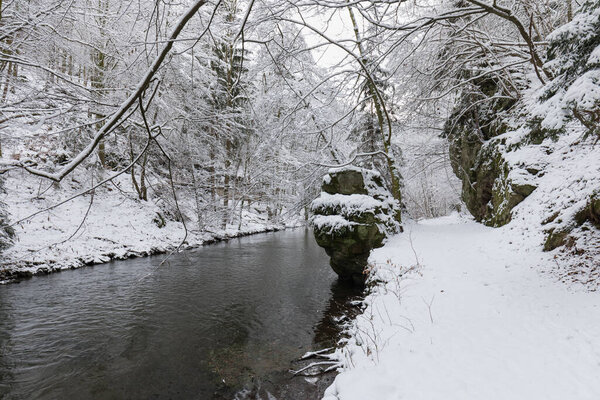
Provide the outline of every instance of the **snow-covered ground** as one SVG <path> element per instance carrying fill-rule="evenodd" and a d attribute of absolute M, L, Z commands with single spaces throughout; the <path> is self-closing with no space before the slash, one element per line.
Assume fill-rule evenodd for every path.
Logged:
<path fill-rule="evenodd" d="M 276 224 L 269 222 L 261 210 L 244 211 L 241 227 L 237 222 L 224 229 L 219 227 L 199 231 L 193 219 L 187 222 L 187 238 L 183 223 L 159 217 L 157 213 L 165 215 L 153 201 L 138 201 L 134 195 L 128 175 L 124 175 L 96 190 L 93 196 L 88 194 L 73 199 L 58 207 L 47 210 L 78 193 L 91 185 L 88 174 L 83 172 L 70 177 L 57 185 L 33 176 L 23 171 L 14 170 L 6 174 L 5 188 L 7 192 L 2 195 L 17 235 L 15 244 L 3 252 L 0 264 L 0 283 L 5 283 L 11 278 L 40 274 L 132 257 L 168 252 L 179 248 L 186 249 L 217 240 L 300 225 L 302 221 L 293 218 L 286 223 Z M 190 199 L 181 199 L 182 205 Z M 30 218 L 36 211 L 41 213 Z M 163 220 L 165 225 L 159 228 Z"/>
<path fill-rule="evenodd" d="M 570 288 L 557 280 L 553 274 L 542 274 L 545 265 L 552 262 L 550 254 L 542 253 L 538 242 L 532 237 L 517 234 L 509 227 L 497 229 L 489 228 L 458 215 L 406 224 L 405 233 L 392 238 L 384 247 L 373 252 L 371 260 L 374 265 L 372 278 L 379 281 L 366 299 L 364 312 L 349 328 L 353 336 L 342 350 L 338 350 L 343 366 L 333 385 L 326 391 L 325 400 L 403 399 L 418 400 L 465 400 L 469 399 L 528 400 L 595 400 L 600 398 L 600 292 L 587 292 L 580 288 Z"/>

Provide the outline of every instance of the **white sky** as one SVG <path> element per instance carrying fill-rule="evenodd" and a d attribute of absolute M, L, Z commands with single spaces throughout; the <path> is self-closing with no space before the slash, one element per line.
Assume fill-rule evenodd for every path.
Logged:
<path fill-rule="evenodd" d="M 348 12 L 345 8 L 337 11 L 332 15 L 314 15 L 306 17 L 306 21 L 323 32 L 330 38 L 335 40 L 344 39 L 355 39 Z M 314 57 L 318 65 L 325 67 L 331 67 L 339 63 L 343 58 L 347 56 L 346 52 L 337 46 L 331 45 L 327 45 L 313 51 Z M 326 40 L 305 27 L 302 31 L 309 47 L 325 42 Z M 345 44 L 349 47 L 351 45 Z"/>

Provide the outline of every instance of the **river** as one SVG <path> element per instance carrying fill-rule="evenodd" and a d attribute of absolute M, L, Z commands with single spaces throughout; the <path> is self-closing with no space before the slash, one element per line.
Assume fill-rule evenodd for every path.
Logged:
<path fill-rule="evenodd" d="M 322 349 L 335 343 L 340 334 L 339 317 L 352 311 L 351 300 L 360 295 L 356 290 L 338 283 L 323 250 L 317 246 L 309 230 L 297 229 L 240 238 L 173 255 L 161 266 L 164 256 L 133 259 L 36 278 L 16 284 L 0 286 L 0 399 L 251 399 L 266 398 L 306 400 L 319 397 L 332 378 L 329 374 L 316 381 L 294 376 L 288 371 L 299 366 L 295 361 L 307 351 Z"/>

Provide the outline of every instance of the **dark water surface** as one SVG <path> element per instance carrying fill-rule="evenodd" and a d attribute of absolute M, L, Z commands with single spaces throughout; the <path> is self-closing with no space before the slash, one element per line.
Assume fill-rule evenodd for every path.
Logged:
<path fill-rule="evenodd" d="M 308 351 L 330 346 L 339 337 L 340 329 L 335 320 L 348 311 L 349 301 L 357 292 L 338 283 L 323 250 L 316 245 L 311 232 L 300 229 L 237 239 L 172 256 L 167 265 L 158 266 L 164 257 L 140 258 L 36 278 L 17 284 L 0 286 L 0 399 L 202 399 L 243 398 L 311 399 L 319 397 L 328 380 L 313 384 L 300 377 L 293 377 L 287 370 L 297 367 L 292 361 Z"/>

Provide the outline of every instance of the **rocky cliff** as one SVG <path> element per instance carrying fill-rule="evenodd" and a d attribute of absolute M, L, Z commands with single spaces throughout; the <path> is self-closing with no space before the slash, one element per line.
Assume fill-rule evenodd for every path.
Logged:
<path fill-rule="evenodd" d="M 573 21 L 559 28 L 550 36 L 545 68 L 552 73 L 552 79 L 543 85 L 534 85 L 535 79 L 522 76 L 521 97 L 507 94 L 501 82 L 492 78 L 476 80 L 472 83 L 474 90 L 465 91 L 453 114 L 447 122 L 444 131 L 450 142 L 450 154 L 454 172 L 462 181 L 462 199 L 477 221 L 496 227 L 511 224 L 523 234 L 536 236 L 540 245 L 547 251 L 551 251 L 561 279 L 575 280 L 590 286 L 600 278 L 600 268 L 595 261 L 600 253 L 600 146 L 596 144 L 600 138 L 600 1 L 587 1 Z"/>

